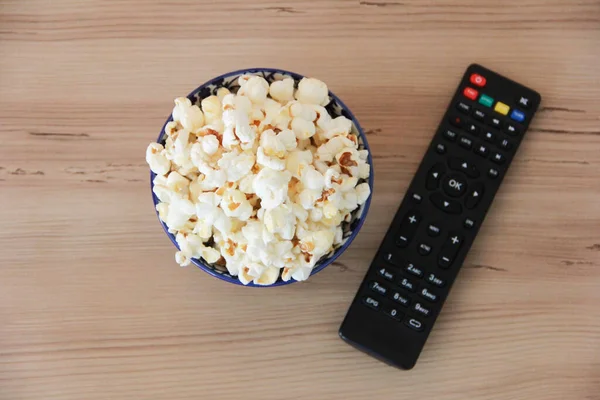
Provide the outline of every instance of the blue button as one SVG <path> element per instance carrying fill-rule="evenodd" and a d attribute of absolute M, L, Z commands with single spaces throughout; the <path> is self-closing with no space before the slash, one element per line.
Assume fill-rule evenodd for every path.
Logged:
<path fill-rule="evenodd" d="M 515 109 L 513 109 L 511 113 L 510 118 L 518 122 L 523 122 L 525 119 L 525 115 L 522 111 Z"/>

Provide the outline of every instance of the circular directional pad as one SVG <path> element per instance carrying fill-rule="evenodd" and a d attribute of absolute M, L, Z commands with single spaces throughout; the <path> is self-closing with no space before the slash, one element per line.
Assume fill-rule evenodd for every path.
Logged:
<path fill-rule="evenodd" d="M 452 197 L 460 197 L 466 192 L 467 188 L 467 180 L 463 175 L 459 174 L 450 174 L 444 178 L 442 186 L 445 193 Z"/>

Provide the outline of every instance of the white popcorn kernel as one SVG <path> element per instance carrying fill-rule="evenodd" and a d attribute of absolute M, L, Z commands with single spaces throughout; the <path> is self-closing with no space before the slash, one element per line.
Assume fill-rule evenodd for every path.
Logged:
<path fill-rule="evenodd" d="M 250 76 L 246 81 L 241 87 L 238 93 L 247 96 L 253 103 L 260 104 L 264 102 L 266 98 L 269 91 L 269 85 L 267 81 L 262 77 L 258 76 Z M 240 80 L 243 78 L 241 76 Z"/>
<path fill-rule="evenodd" d="M 229 127 L 231 128 L 225 128 L 223 135 L 222 144 L 224 148 L 228 150 L 231 150 L 240 143 L 234 132 L 234 127 Z"/>
<path fill-rule="evenodd" d="M 301 174 L 301 182 L 305 188 L 319 192 L 323 189 L 325 182 L 323 175 L 315 169 L 311 164 L 302 169 Z"/>
<path fill-rule="evenodd" d="M 192 103 L 191 102 L 188 98 L 184 97 L 179 97 L 174 100 L 175 105 L 172 112 L 172 116 L 174 121 L 181 121 L 182 118 L 184 113 L 187 108 L 191 107 Z"/>
<path fill-rule="evenodd" d="M 286 170 L 290 172 L 294 177 L 300 179 L 301 174 L 303 167 L 300 165 L 307 165 L 312 164 L 313 160 L 313 156 L 310 150 L 306 150 L 302 151 L 293 151 L 288 154 L 286 160 Z"/>
<path fill-rule="evenodd" d="M 252 213 L 253 209 L 251 205 L 246 198 L 245 194 L 239 190 L 233 189 L 235 190 L 227 190 L 223 196 L 221 201 L 220 206 L 223 210 L 226 216 L 231 217 L 235 217 L 243 221 L 248 220 Z"/>
<path fill-rule="evenodd" d="M 323 82 L 314 78 L 303 78 L 299 84 L 295 96 L 298 101 L 308 104 L 314 104 L 324 106 L 329 103 L 328 90 L 327 85 Z"/>
<path fill-rule="evenodd" d="M 226 173 L 221 170 L 209 170 L 204 173 L 205 175 L 204 179 L 200 182 L 200 186 L 202 190 L 207 191 L 216 189 L 223 186 L 227 179 Z"/>
<path fill-rule="evenodd" d="M 308 279 L 312 271 L 312 264 L 309 268 L 303 267 L 299 267 L 294 270 L 291 275 L 291 277 L 297 281 L 304 281 Z"/>
<path fill-rule="evenodd" d="M 313 208 L 310 212 L 310 220 L 314 222 L 319 222 L 322 218 L 323 220 L 323 210 L 320 208 Z"/>
<path fill-rule="evenodd" d="M 357 201 L 359 205 L 360 205 L 364 204 L 369 197 L 371 192 L 370 190 L 370 186 L 366 182 L 360 183 L 362 184 L 357 185 L 355 189 L 357 197 Z"/>
<path fill-rule="evenodd" d="M 333 243 L 334 246 L 337 245 L 341 244 L 343 241 L 343 231 L 341 227 L 342 226 L 337 226 L 335 232 Z"/>
<path fill-rule="evenodd" d="M 261 198 L 261 205 L 266 209 L 271 209 L 276 207 L 281 204 L 286 200 L 287 196 L 288 183 L 291 178 L 291 174 L 287 171 L 276 171 L 269 168 L 263 168 L 258 174 L 254 180 L 253 185 L 254 192 Z"/>
<path fill-rule="evenodd" d="M 286 151 L 290 151 L 295 149 L 297 146 L 297 142 L 295 134 L 292 130 L 286 129 L 278 133 L 277 136 L 278 140 L 282 143 L 285 148 Z"/>
<path fill-rule="evenodd" d="M 301 118 L 297 117 L 292 119 L 291 127 L 295 134 L 297 138 L 301 140 L 311 138 L 316 132 L 315 127 L 313 123 Z"/>
<path fill-rule="evenodd" d="M 337 154 L 341 152 L 345 148 L 352 146 L 352 142 L 345 137 L 341 136 L 334 137 L 324 144 L 318 147 L 317 152 L 320 161 L 331 162 Z"/>
<path fill-rule="evenodd" d="M 166 222 L 168 213 L 169 204 L 161 202 L 156 205 L 156 210 L 158 213 L 159 219 L 164 222 Z"/>
<path fill-rule="evenodd" d="M 368 150 L 363 150 L 365 149 L 358 151 L 359 157 L 361 160 L 366 161 L 368 158 L 368 154 L 369 154 Z"/>
<path fill-rule="evenodd" d="M 334 204 L 328 201 L 327 200 L 323 206 L 323 217 L 327 219 L 335 218 L 339 212 L 338 207 Z"/>
<path fill-rule="evenodd" d="M 216 121 L 220 120 L 222 113 L 222 107 L 220 99 L 217 96 L 213 95 L 205 98 L 201 101 L 201 107 L 205 118 L 205 122 L 208 124 L 214 123 Z"/>
<path fill-rule="evenodd" d="M 191 261 L 190 258 L 186 257 L 181 251 L 179 251 L 175 253 L 175 261 L 182 267 L 184 267 L 190 265 Z"/>
<path fill-rule="evenodd" d="M 359 163 L 358 170 L 358 177 L 361 179 L 367 179 L 370 175 L 370 164 L 366 163 L 362 162 L 364 163 Z"/>
<path fill-rule="evenodd" d="M 172 193 L 167 186 L 167 178 L 162 175 L 156 175 L 153 181 L 153 192 L 161 202 L 170 202 L 170 200 Z"/>
<path fill-rule="evenodd" d="M 194 204 L 190 201 L 186 199 L 182 199 L 172 195 L 168 213 L 165 222 L 169 228 L 176 230 L 180 230 L 185 226 L 191 216 L 192 217 L 195 213 L 195 208 Z"/>
<path fill-rule="evenodd" d="M 298 117 L 308 121 L 314 122 L 317 118 L 317 114 L 315 110 L 309 105 L 304 105 L 298 102 L 294 102 L 289 105 L 289 113 L 292 118 Z"/>
<path fill-rule="evenodd" d="M 266 155 L 281 158 L 285 156 L 286 150 L 285 144 L 281 142 L 281 141 L 277 134 L 272 130 L 269 129 L 264 131 L 261 135 L 260 142 L 260 146 L 263 147 Z"/>
<path fill-rule="evenodd" d="M 300 244 L 300 248 L 305 252 L 313 254 L 317 259 L 330 251 L 333 245 L 333 241 L 335 236 L 335 231 L 330 229 L 325 230 L 320 230 L 312 232 L 306 236 L 302 238 Z"/>
<path fill-rule="evenodd" d="M 247 116 L 251 112 L 252 108 L 252 104 L 251 100 L 247 97 L 243 95 L 236 95 L 234 99 L 234 103 L 235 109 Z"/>
<path fill-rule="evenodd" d="M 228 182 L 236 182 L 251 172 L 252 168 L 255 163 L 255 156 L 247 151 L 239 154 L 235 152 L 223 154 L 222 158 L 218 161 L 218 165 L 221 170 L 225 171 Z"/>
<path fill-rule="evenodd" d="M 279 268 L 271 267 L 267 267 L 260 276 L 260 277 L 253 280 L 254 284 L 263 285 L 270 285 L 276 282 L 279 276 L 280 269 Z"/>
<path fill-rule="evenodd" d="M 254 277 L 249 274 L 249 267 L 245 266 L 239 269 L 238 278 L 242 284 L 246 285 L 254 280 Z"/>
<path fill-rule="evenodd" d="M 216 262 L 220 259 L 221 255 L 220 252 L 215 249 L 211 247 L 204 247 L 202 250 L 201 255 L 207 263 L 212 264 Z"/>
<path fill-rule="evenodd" d="M 285 169 L 285 160 L 278 158 L 274 157 L 270 157 L 265 154 L 263 147 L 259 147 L 257 151 L 257 155 L 256 162 L 262 166 L 270 168 L 274 170 L 281 171 Z"/>
<path fill-rule="evenodd" d="M 195 132 L 201 129 L 204 124 L 204 115 L 199 107 L 194 105 L 189 107 L 184 110 L 180 121 L 184 129 L 185 129 L 191 132 Z"/>
<path fill-rule="evenodd" d="M 211 237 L 213 235 L 212 228 L 211 226 L 202 221 L 197 221 L 191 233 L 195 234 L 203 240 L 201 241 L 208 241 Z"/>
<path fill-rule="evenodd" d="M 219 142 L 218 138 L 214 135 L 207 135 L 203 137 L 201 141 L 202 149 L 207 155 L 211 155 L 215 154 L 218 150 L 219 146 Z"/>
<path fill-rule="evenodd" d="M 351 132 L 352 126 L 352 121 L 343 116 L 340 116 L 332 120 L 324 129 L 324 138 L 330 139 L 336 136 L 347 136 Z M 351 144 L 354 146 L 354 143 Z"/>
<path fill-rule="evenodd" d="M 266 229 L 273 234 L 279 234 L 282 239 L 287 240 L 291 240 L 295 234 L 296 224 L 296 218 L 290 206 L 286 204 L 282 204 L 272 209 L 265 210 L 263 218 L 263 222 Z"/>
<path fill-rule="evenodd" d="M 344 174 L 342 176 L 342 182 L 339 187 L 340 192 L 346 192 L 351 190 L 354 189 L 357 184 L 358 180 L 356 177 L 352 177 Z"/>
<path fill-rule="evenodd" d="M 305 210 L 309 210 L 313 208 L 315 203 L 321 196 L 321 191 L 317 191 L 308 189 L 306 189 L 299 193 L 299 203 Z"/>
<path fill-rule="evenodd" d="M 255 174 L 249 174 L 245 176 L 239 181 L 238 188 L 239 190 L 247 194 L 254 194 L 253 183 L 256 176 Z"/>
<path fill-rule="evenodd" d="M 294 89 L 294 80 L 290 78 L 284 78 L 283 80 L 277 81 L 272 82 L 269 89 L 269 93 L 272 98 L 282 103 L 285 103 L 293 99 Z"/>
<path fill-rule="evenodd" d="M 335 183 L 336 184 L 338 185 L 342 183 L 342 178 L 341 180 L 340 175 L 336 170 L 329 168 L 328 168 L 324 174 L 325 188 L 329 189 L 333 187 Z"/>
<path fill-rule="evenodd" d="M 315 112 L 316 121 L 313 120 L 320 129 L 324 131 L 330 124 L 332 120 L 332 118 L 324 107 L 317 105 L 309 105 Z"/>
<path fill-rule="evenodd" d="M 164 148 L 161 144 L 155 143 L 150 143 L 146 151 L 146 161 L 150 167 L 153 172 L 158 175 L 163 175 L 167 174 L 170 170 L 171 166 L 171 162 L 165 157 L 164 152 Z"/>
<path fill-rule="evenodd" d="M 308 211 L 304 209 L 301 205 L 294 203 L 292 203 L 291 208 L 292 206 L 292 211 L 295 217 L 296 219 L 297 217 L 298 222 L 303 222 L 307 220 L 309 215 Z"/>
<path fill-rule="evenodd" d="M 189 192 L 189 187 L 190 181 L 177 172 L 173 170 L 168 176 L 166 182 L 167 188 L 181 197 L 186 197 Z"/>
<path fill-rule="evenodd" d="M 236 118 L 236 123 L 234 133 L 241 143 L 246 144 L 252 145 L 256 137 L 256 133 L 252 127 L 250 126 L 248 117 L 242 114 L 238 113 Z"/>
<path fill-rule="evenodd" d="M 343 209 L 347 210 L 352 211 L 358 207 L 358 200 L 357 193 L 353 191 L 350 191 L 345 193 L 344 192 L 342 204 L 340 208 Z"/>
<path fill-rule="evenodd" d="M 224 87 L 219 87 L 221 88 L 217 89 L 216 95 L 220 101 L 223 101 L 224 97 L 230 94 L 231 94 L 229 90 L 228 89 Z"/>
<path fill-rule="evenodd" d="M 166 133 L 168 137 L 170 137 L 174 136 L 181 127 L 179 123 L 176 121 L 170 121 L 165 125 L 164 132 Z"/>

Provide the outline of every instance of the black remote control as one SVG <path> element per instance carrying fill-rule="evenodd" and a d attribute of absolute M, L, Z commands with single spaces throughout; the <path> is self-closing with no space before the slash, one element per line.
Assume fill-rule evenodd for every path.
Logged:
<path fill-rule="evenodd" d="M 541 101 L 540 94 L 474 63 L 468 67 L 408 190 L 340 328 L 339 335 L 347 342 L 385 362 L 404 369 L 411 369 L 415 364 L 430 332 L 518 147 Z"/>

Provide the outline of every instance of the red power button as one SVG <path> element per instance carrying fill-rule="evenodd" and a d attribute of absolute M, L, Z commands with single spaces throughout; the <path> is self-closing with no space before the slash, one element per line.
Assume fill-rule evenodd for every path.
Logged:
<path fill-rule="evenodd" d="M 470 82 L 475 85 L 481 87 L 485 86 L 486 82 L 486 78 L 478 74 L 475 73 L 470 76 Z"/>

